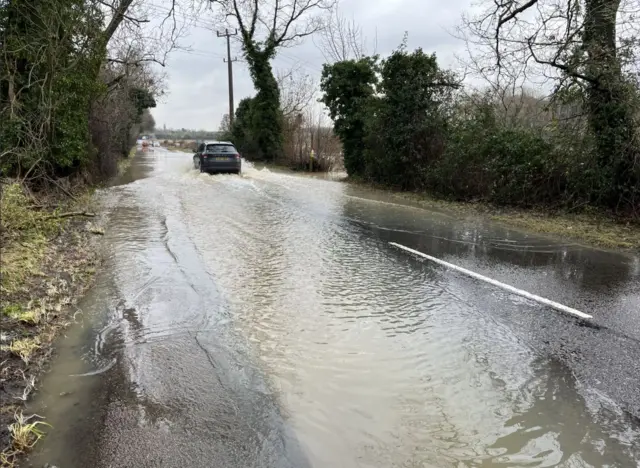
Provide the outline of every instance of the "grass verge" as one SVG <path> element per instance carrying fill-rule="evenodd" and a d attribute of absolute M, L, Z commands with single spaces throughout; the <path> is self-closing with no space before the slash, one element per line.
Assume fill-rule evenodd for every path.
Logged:
<path fill-rule="evenodd" d="M 137 153 L 137 147 L 133 147 L 130 151 L 128 157 L 120 159 L 118 162 L 118 175 L 121 175 L 129 169 L 131 165 L 133 159 Z"/>
<path fill-rule="evenodd" d="M 640 221 L 618 219 L 599 210 L 587 210 L 577 213 L 539 209 L 526 209 L 497 206 L 480 202 L 476 203 L 441 200 L 424 193 L 402 192 L 348 178 L 347 182 L 391 195 L 399 200 L 407 200 L 426 208 L 446 212 L 459 217 L 470 217 L 475 216 L 491 220 L 502 225 L 563 239 L 569 239 L 577 243 L 600 248 L 633 251 L 640 252 Z"/>
<path fill-rule="evenodd" d="M 91 211 L 92 199 L 89 192 L 63 199 L 54 194 L 35 196 L 17 182 L 3 183 L 0 207 L 0 243 L 2 250 L 0 265 L 0 292 L 2 300 L 0 312 L 0 390 L 2 397 L 0 401 L 0 467 L 14 467 L 21 455 L 32 447 L 43 435 L 47 424 L 21 412 L 32 391 L 36 389 L 37 379 L 53 351 L 53 342 L 59 332 L 72 322 L 77 311 L 74 305 L 89 283 L 97 262 L 95 233 L 102 228 L 86 220 L 95 216 Z"/>

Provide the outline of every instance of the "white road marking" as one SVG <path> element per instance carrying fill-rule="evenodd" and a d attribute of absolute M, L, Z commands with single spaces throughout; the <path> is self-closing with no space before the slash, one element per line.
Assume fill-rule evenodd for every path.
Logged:
<path fill-rule="evenodd" d="M 501 288 L 515 294 L 551 307 L 557 310 L 586 319 L 590 319 L 594 317 L 578 310 L 528 292 L 514 287 L 458 266 L 394 242 L 388 243 L 397 248 L 427 259 L 474 278 L 488 283 Z"/>

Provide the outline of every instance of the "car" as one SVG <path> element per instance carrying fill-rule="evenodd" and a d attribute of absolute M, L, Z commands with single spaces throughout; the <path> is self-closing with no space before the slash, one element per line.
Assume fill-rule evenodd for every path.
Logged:
<path fill-rule="evenodd" d="M 215 173 L 230 173 L 239 174 L 241 171 L 241 158 L 239 153 L 232 142 L 224 141 L 206 141 L 198 144 L 193 157 L 194 168 L 200 170 L 200 172 Z"/>

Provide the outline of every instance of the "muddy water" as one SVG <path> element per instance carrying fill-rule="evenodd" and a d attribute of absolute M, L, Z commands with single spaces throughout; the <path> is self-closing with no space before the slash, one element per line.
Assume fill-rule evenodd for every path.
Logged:
<path fill-rule="evenodd" d="M 126 183 L 100 194 L 109 214 L 105 244 L 106 260 L 95 287 L 80 305 L 84 324 L 71 330 L 34 406 L 56 427 L 31 460 L 35 467 L 49 461 L 61 467 L 215 466 L 226 467 L 491 467 L 495 466 L 634 467 L 640 463 L 640 316 L 640 260 L 636 256 L 594 251 L 399 202 L 394 198 L 338 182 L 281 174 L 247 166 L 243 176 L 205 176 L 190 170 L 190 155 L 158 150 L 138 155 Z M 409 256 L 388 246 L 391 240 L 595 315 L 594 322 L 587 324 Z"/>

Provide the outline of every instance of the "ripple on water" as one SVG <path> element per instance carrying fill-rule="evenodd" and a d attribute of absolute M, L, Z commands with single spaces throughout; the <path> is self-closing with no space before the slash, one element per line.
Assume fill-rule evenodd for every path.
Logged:
<path fill-rule="evenodd" d="M 604 451 L 594 447 L 599 438 L 589 436 L 598 427 L 568 370 L 529 346 L 490 311 L 508 308 L 514 313 L 528 306 L 427 265 L 419 265 L 388 249 L 385 242 L 371 234 L 384 223 L 384 214 L 367 205 L 368 201 L 344 196 L 340 189 L 322 190 L 317 180 L 307 185 L 275 173 L 248 173 L 243 179 L 197 180 L 203 191 L 197 196 L 182 199 L 190 234 L 229 306 L 233 319 L 270 375 L 271 383 L 315 466 L 601 466 L 626 450 L 609 437 Z M 552 250 L 556 247 L 534 242 L 516 248 L 509 239 L 461 237 L 459 241 L 494 249 Z M 417 220 L 407 217 L 389 223 L 406 225 L 405 234 L 422 232 Z M 562 426 L 571 425 L 575 437 L 565 437 Z M 206 202 L 209 195 L 220 201 L 214 207 Z"/>

